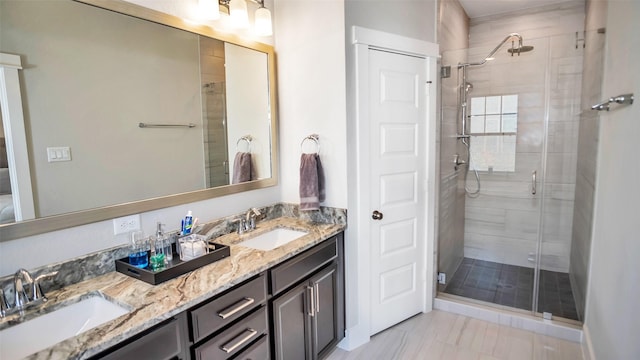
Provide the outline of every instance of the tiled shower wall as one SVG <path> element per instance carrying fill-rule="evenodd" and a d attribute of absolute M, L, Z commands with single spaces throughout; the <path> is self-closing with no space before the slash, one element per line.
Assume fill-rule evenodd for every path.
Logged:
<path fill-rule="evenodd" d="M 440 162 L 439 167 L 440 174 L 438 216 L 438 271 L 452 276 L 462 260 L 464 253 L 464 205 L 465 197 L 463 185 L 461 181 L 464 168 L 455 171 L 453 164 L 454 154 L 464 154 L 464 149 L 461 144 L 456 138 L 458 132 L 457 107 L 457 75 L 456 64 L 466 61 L 466 56 L 462 55 L 457 51 L 450 50 L 466 49 L 468 45 L 468 35 L 469 19 L 457 0 L 445 0 L 439 2 L 439 16 L 438 39 L 442 56 L 441 61 L 441 66 L 451 66 L 451 78 L 441 79 L 441 120 L 438 125 L 438 145 Z"/>
<path fill-rule="evenodd" d="M 587 1 L 585 28 L 586 28 L 583 84 L 582 89 L 582 101 L 578 142 L 576 186 L 575 195 L 575 208 L 573 220 L 570 273 L 572 288 L 579 316 L 583 318 L 585 304 L 590 257 L 591 241 L 591 233 L 593 222 L 593 215 L 597 157 L 599 125 L 599 113 L 590 109 L 591 105 L 598 103 L 602 100 L 601 88 L 603 69 L 605 37 L 604 31 L 597 31 L 606 25 L 607 11 L 607 4 L 599 1 Z"/>
<path fill-rule="evenodd" d="M 568 272 L 573 217 L 581 79 L 582 75 L 582 43 L 576 48 L 576 30 L 581 37 L 584 26 L 584 5 L 581 1 L 504 15 L 471 20 L 469 61 L 479 61 L 510 33 L 517 32 L 524 36 L 524 44 L 534 46 L 534 51 L 510 58 L 506 52 L 508 44 L 496 54 L 496 60 L 483 66 L 469 69 L 468 79 L 474 86 L 471 96 L 519 94 L 518 131 L 516 149 L 516 168 L 514 173 L 481 173 L 482 190 L 479 197 L 466 199 L 464 252 L 466 257 L 528 267 L 534 267 L 533 257 L 537 251 L 539 208 L 543 207 L 542 254 L 541 269 Z M 545 188 L 543 193 L 531 194 L 532 171 L 537 171 L 540 190 L 546 161 Z M 548 110 L 549 123 L 544 124 Z M 547 157 L 543 160 L 546 145 Z"/>
<path fill-rule="evenodd" d="M 215 187 L 229 184 L 227 149 L 227 136 L 225 126 L 226 121 L 225 82 L 225 50 L 223 42 L 215 39 L 200 37 L 200 50 L 203 114 L 206 183 L 207 187 Z"/>

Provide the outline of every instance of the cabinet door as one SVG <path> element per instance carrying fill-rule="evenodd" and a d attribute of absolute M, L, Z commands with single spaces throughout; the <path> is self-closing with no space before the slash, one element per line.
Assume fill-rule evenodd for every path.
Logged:
<path fill-rule="evenodd" d="M 313 359 L 321 358 L 326 352 L 330 352 L 339 340 L 339 318 L 338 313 L 339 307 L 338 288 L 338 266 L 334 263 L 315 276 L 309 281 L 313 289 L 314 301 L 312 309 L 315 313 L 311 318 L 313 341 L 314 355 Z"/>
<path fill-rule="evenodd" d="M 282 295 L 272 302 L 274 338 L 275 349 L 274 347 L 275 359 L 284 360 L 294 360 L 311 359 L 311 339 L 310 324 L 307 319 L 310 307 L 310 297 L 309 295 L 311 287 L 307 283 L 303 283 Z"/>

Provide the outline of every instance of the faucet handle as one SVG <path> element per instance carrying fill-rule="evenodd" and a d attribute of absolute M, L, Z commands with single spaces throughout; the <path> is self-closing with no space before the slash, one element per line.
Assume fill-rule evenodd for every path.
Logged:
<path fill-rule="evenodd" d="M 21 310 L 30 302 L 29 298 L 27 295 L 25 290 L 21 279 L 16 279 L 14 282 L 14 298 L 15 296 L 14 303 L 14 307 Z"/>
<path fill-rule="evenodd" d="M 11 308 L 8 302 L 4 293 L 4 290 L 0 288 L 0 317 L 4 317 L 10 309 Z"/>
<path fill-rule="evenodd" d="M 59 271 L 55 271 L 50 273 L 44 274 L 42 274 L 36 277 L 32 283 L 32 301 L 36 301 L 37 300 L 42 299 L 45 301 L 47 300 L 46 296 L 42 290 L 40 283 L 43 280 L 52 278 L 59 273 L 57 272 Z"/>
<path fill-rule="evenodd" d="M 243 218 L 241 218 L 236 221 L 238 223 L 237 232 L 238 235 L 242 235 L 245 232 L 247 223 L 245 219 Z"/>

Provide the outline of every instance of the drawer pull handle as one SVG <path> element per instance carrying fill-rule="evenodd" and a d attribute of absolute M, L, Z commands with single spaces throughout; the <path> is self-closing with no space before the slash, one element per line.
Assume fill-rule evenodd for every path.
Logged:
<path fill-rule="evenodd" d="M 225 319 L 232 316 L 233 315 L 249 306 L 255 302 L 255 299 L 246 297 L 231 306 L 225 309 L 218 313 L 218 316 L 222 318 L 223 319 Z"/>
<path fill-rule="evenodd" d="M 258 333 L 255 329 L 247 328 L 244 332 L 226 344 L 221 346 L 221 350 L 222 350 L 226 353 L 230 353 L 246 343 L 254 336 Z M 229 344 L 233 344 L 230 347 Z"/>

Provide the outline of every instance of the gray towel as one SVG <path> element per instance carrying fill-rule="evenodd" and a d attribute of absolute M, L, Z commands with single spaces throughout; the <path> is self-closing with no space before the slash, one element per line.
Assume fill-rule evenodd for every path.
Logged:
<path fill-rule="evenodd" d="M 245 152 L 238 152 L 235 156 L 233 168 L 233 173 L 232 184 L 240 183 L 252 180 L 252 166 L 251 153 Z"/>
<path fill-rule="evenodd" d="M 311 210 L 319 210 L 319 204 L 325 200 L 325 184 L 324 173 L 320 159 L 319 154 L 301 154 L 300 177 L 300 185 L 299 189 L 300 193 L 300 211 Z"/>

